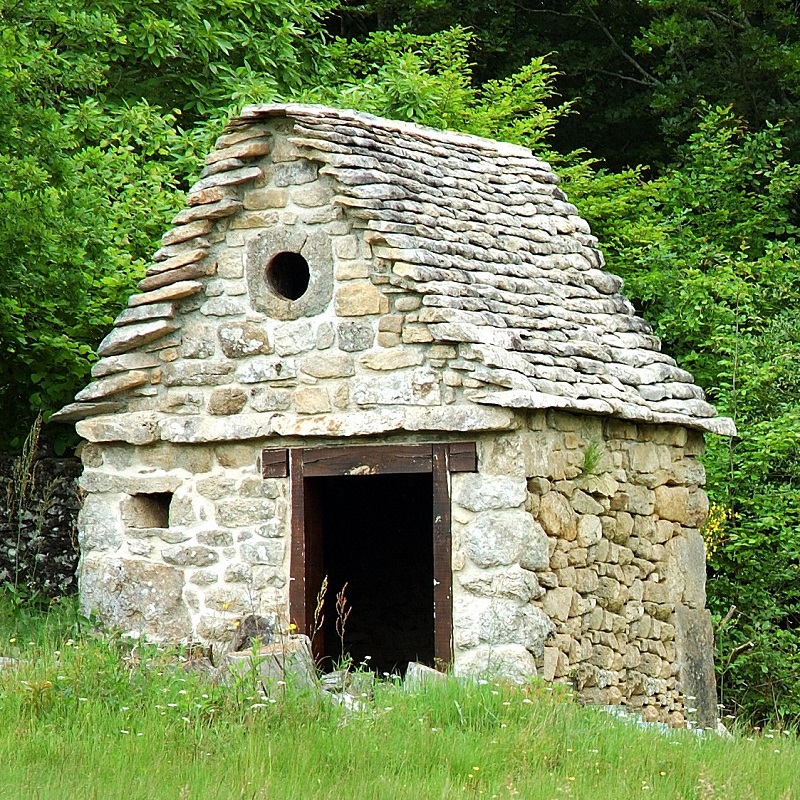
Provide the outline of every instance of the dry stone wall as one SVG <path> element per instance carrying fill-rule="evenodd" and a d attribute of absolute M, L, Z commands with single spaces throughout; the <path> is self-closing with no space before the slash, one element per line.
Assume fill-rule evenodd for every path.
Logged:
<path fill-rule="evenodd" d="M 455 669 L 460 673 L 500 672 L 516 678 L 531 675 L 572 683 L 587 702 L 626 705 L 650 719 L 681 726 L 688 715 L 681 679 L 680 612 L 705 614 L 705 569 L 703 543 L 698 529 L 706 517 L 707 501 L 702 488 L 701 435 L 679 427 L 640 425 L 552 411 L 520 414 L 512 431 L 478 434 L 478 472 L 452 474 Z M 88 493 L 81 517 L 83 603 L 111 625 L 157 638 L 228 642 L 241 618 L 254 612 L 282 625 L 287 623 L 290 527 L 288 479 L 261 479 L 257 460 L 262 442 L 237 444 L 86 445 L 82 485 Z M 141 497 L 169 498 L 167 517 L 160 519 Z M 269 446 L 303 446 L 307 440 L 269 440 Z"/>
<path fill-rule="evenodd" d="M 682 726 L 687 715 L 680 672 L 687 664 L 676 643 L 676 611 L 705 617 L 705 561 L 703 541 L 698 530 L 707 514 L 703 467 L 697 459 L 702 449 L 702 436 L 680 427 L 639 425 L 557 412 L 531 414 L 526 431 L 481 440 L 479 475 L 453 475 L 456 664 L 467 671 L 502 666 L 508 671 L 530 672 L 534 664 L 544 679 L 571 682 L 588 703 L 625 704 L 649 719 Z"/>

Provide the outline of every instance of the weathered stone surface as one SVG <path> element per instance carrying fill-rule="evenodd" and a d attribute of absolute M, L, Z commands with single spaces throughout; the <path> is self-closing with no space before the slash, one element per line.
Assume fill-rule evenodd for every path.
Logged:
<path fill-rule="evenodd" d="M 516 508 L 524 504 L 527 494 L 527 486 L 525 481 L 501 476 L 485 476 L 478 474 L 463 474 L 454 479 L 453 494 L 454 501 L 463 507 L 475 512 L 496 509 Z"/>
<path fill-rule="evenodd" d="M 315 347 L 316 337 L 310 322 L 304 320 L 295 322 L 287 322 L 276 328 L 275 333 L 274 345 L 276 353 L 281 356 L 288 356 L 309 351 Z"/>
<path fill-rule="evenodd" d="M 197 546 L 191 546 L 187 547 L 179 546 L 165 548 L 162 552 L 162 558 L 167 563 L 182 567 L 205 567 L 218 562 L 219 558 L 218 554 L 213 550 L 207 547 Z"/>
<path fill-rule="evenodd" d="M 125 353 L 121 355 L 103 358 L 96 362 L 91 371 L 92 377 L 97 378 L 131 370 L 135 370 L 146 369 L 160 366 L 160 362 L 157 356 L 149 353 Z"/>
<path fill-rule="evenodd" d="M 469 557 L 478 567 L 490 567 L 508 565 L 519 561 L 524 545 L 535 537 L 533 522 L 529 514 L 520 510 L 506 510 L 504 511 L 487 511 L 477 514 L 473 520 L 463 528 L 462 535 L 465 549 Z"/>
<path fill-rule="evenodd" d="M 484 646 L 470 650 L 457 658 L 454 672 L 458 676 L 478 678 L 501 678 L 521 683 L 525 683 L 537 674 L 535 659 L 527 649 L 520 645 L 501 645 L 496 647 Z"/>
<path fill-rule="evenodd" d="M 527 570 L 538 570 L 547 569 L 549 565 L 549 547 L 547 535 L 539 523 L 531 518 L 531 525 L 524 530 L 523 544 L 519 560 L 521 566 Z"/>
<path fill-rule="evenodd" d="M 248 395 L 243 389 L 235 387 L 226 387 L 212 391 L 210 396 L 207 408 L 209 414 L 222 416 L 225 415 L 237 414 L 242 411 L 246 404 L 248 399 Z"/>
<path fill-rule="evenodd" d="M 104 416 L 82 420 L 76 424 L 76 430 L 80 436 L 91 442 L 109 442 L 120 441 L 138 445 L 150 444 L 159 438 L 158 427 L 158 418 L 156 414 L 149 412 L 137 412 L 133 413 Z"/>
<path fill-rule="evenodd" d="M 272 539 L 268 540 L 260 540 L 257 542 L 246 542 L 242 544 L 240 549 L 242 558 L 245 562 L 251 565 L 256 565 L 279 566 L 283 564 L 285 549 L 285 545 L 283 541 L 279 539 Z"/>
<path fill-rule="evenodd" d="M 704 608 L 706 600 L 706 571 L 705 546 L 701 534 L 695 530 L 689 529 L 666 544 L 666 564 L 664 570 L 664 576 L 670 599 L 675 602 L 680 602 L 691 608 Z"/>
<path fill-rule="evenodd" d="M 368 321 L 358 320 L 350 320 L 339 323 L 337 327 L 337 336 L 339 348 L 346 352 L 359 352 L 367 349 L 371 347 L 373 343 L 375 335 L 372 323 Z"/>
<path fill-rule="evenodd" d="M 441 401 L 441 391 L 438 376 L 429 369 L 419 368 L 409 372 L 394 373 L 366 378 L 357 375 L 352 383 L 352 394 L 354 402 L 360 406 L 375 405 L 439 405 Z"/>
<path fill-rule="evenodd" d="M 302 414 L 317 414 L 327 412 L 331 410 L 331 403 L 327 390 L 323 387 L 303 387 L 295 390 L 293 394 L 293 403 L 296 412 Z"/>
<path fill-rule="evenodd" d="M 291 391 L 283 389 L 273 389 L 268 387 L 256 386 L 251 391 L 251 396 L 250 405 L 253 411 L 259 412 L 280 411 L 288 409 L 291 403 L 292 394 Z"/>
<path fill-rule="evenodd" d="M 546 615 L 553 620 L 564 621 L 568 620 L 570 609 L 572 604 L 574 593 L 572 589 L 568 587 L 561 587 L 548 590 L 542 599 L 542 607 Z"/>
<path fill-rule="evenodd" d="M 120 327 L 126 325 L 149 321 L 155 319 L 172 319 L 175 315 L 176 307 L 174 303 L 155 303 L 126 309 L 119 314 L 115 321 L 115 326 Z"/>
<path fill-rule="evenodd" d="M 702 728 L 716 728 L 718 719 L 716 686 L 713 659 L 714 646 L 710 612 L 704 609 L 693 609 L 683 605 L 678 605 L 675 610 L 675 640 L 681 688 L 685 696 L 694 698 L 691 702 L 696 710 L 693 715 L 697 725 Z"/>
<path fill-rule="evenodd" d="M 547 533 L 552 536 L 570 541 L 576 540 L 578 517 L 566 497 L 558 492 L 550 491 L 542 497 L 539 512 L 539 520 Z"/>
<path fill-rule="evenodd" d="M 473 594 L 491 597 L 502 597 L 526 603 L 541 596 L 542 591 L 533 572 L 513 565 L 511 568 L 497 572 L 487 572 L 483 570 L 473 571 L 466 575 L 459 576 L 458 581 L 462 587 Z"/>
<path fill-rule="evenodd" d="M 199 220 L 194 222 L 176 227 L 163 235 L 161 241 L 162 247 L 167 247 L 193 239 L 210 233 L 213 228 L 213 223 L 209 220 Z"/>
<path fill-rule="evenodd" d="M 229 358 L 242 358 L 255 355 L 268 355 L 274 351 L 270 342 L 267 330 L 258 324 L 251 322 L 234 322 L 221 325 L 216 331 L 224 354 Z"/>
<path fill-rule="evenodd" d="M 239 382 L 248 384 L 292 378 L 296 376 L 296 369 L 293 362 L 283 360 L 279 358 L 271 358 L 260 356 L 251 359 L 236 370 L 236 378 Z"/>
<path fill-rule="evenodd" d="M 335 308 L 337 315 L 345 317 L 352 317 L 381 314 L 389 311 L 388 299 L 376 286 L 366 280 L 344 284 L 337 290 L 335 298 Z"/>
<path fill-rule="evenodd" d="M 181 281 L 141 294 L 135 294 L 130 296 L 127 303 L 129 307 L 136 307 L 148 304 L 174 301 L 186 298 L 196 294 L 202 291 L 203 287 L 202 283 L 192 280 Z"/>
<path fill-rule="evenodd" d="M 99 558 L 87 555 L 80 568 L 81 608 L 86 615 L 94 611 L 104 625 L 135 635 L 144 635 L 151 639 L 177 641 L 191 637 L 191 620 L 182 597 L 184 582 L 182 571 L 160 564 L 136 560 Z"/>
<path fill-rule="evenodd" d="M 49 422 L 66 423 L 74 423 L 92 416 L 110 414 L 123 409 L 123 403 L 107 401 L 94 403 L 80 402 L 70 404 L 51 415 Z"/>
<path fill-rule="evenodd" d="M 216 263 L 211 261 L 192 263 L 185 266 L 146 277 L 136 285 L 140 292 L 150 292 L 176 283 L 193 281 L 199 278 L 214 275 L 217 269 Z"/>
<path fill-rule="evenodd" d="M 359 357 L 359 364 L 369 369 L 380 371 L 391 371 L 421 365 L 424 359 L 423 351 L 419 349 L 405 348 L 393 348 L 388 350 L 378 350 L 365 353 Z"/>
<path fill-rule="evenodd" d="M 133 371 L 99 379 L 90 384 L 76 395 L 76 401 L 93 401 L 131 389 L 149 383 L 150 379 L 149 373 L 142 371 Z"/>
<path fill-rule="evenodd" d="M 300 364 L 300 370 L 313 377 L 322 379 L 348 377 L 355 374 L 355 367 L 353 357 L 349 355 L 335 354 L 317 354 L 305 358 Z"/>
<path fill-rule="evenodd" d="M 218 523 L 224 527 L 233 528 L 257 525 L 265 522 L 273 517 L 275 513 L 275 503 L 269 499 L 237 499 L 217 502 L 216 515 Z"/>
<path fill-rule="evenodd" d="M 142 345 L 156 340 L 179 329 L 179 324 L 167 319 L 135 324 L 113 329 L 103 340 L 98 348 L 98 354 L 102 356 L 111 356 L 126 352 Z"/>
<path fill-rule="evenodd" d="M 678 486 L 658 486 L 655 490 L 654 513 L 661 518 L 684 524 L 689 524 L 689 493 L 687 488 Z"/>

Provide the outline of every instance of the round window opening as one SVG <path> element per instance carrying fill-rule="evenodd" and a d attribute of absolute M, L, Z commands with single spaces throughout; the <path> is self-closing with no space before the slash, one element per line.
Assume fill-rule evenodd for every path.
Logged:
<path fill-rule="evenodd" d="M 310 278 L 309 266 L 305 258 L 298 253 L 285 251 L 274 255 L 267 264 L 265 271 L 265 278 L 270 287 L 280 296 L 289 300 L 296 300 L 303 296 L 308 289 Z"/>

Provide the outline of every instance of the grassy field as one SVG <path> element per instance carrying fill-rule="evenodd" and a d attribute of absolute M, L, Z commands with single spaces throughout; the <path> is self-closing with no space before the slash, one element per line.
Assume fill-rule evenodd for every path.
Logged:
<path fill-rule="evenodd" d="M 520 688 L 490 681 L 464 685 L 452 681 L 410 692 L 390 681 L 378 683 L 359 711 L 348 711 L 316 693 L 280 689 L 270 700 L 258 695 L 248 677 L 230 686 L 215 685 L 202 675 L 184 671 L 179 654 L 127 645 L 114 639 L 83 633 L 75 624 L 74 608 L 67 606 L 42 616 L 0 611 L 0 654 L 25 661 L 17 667 L 0 669 L 0 799 L 176 800 L 366 798 L 528 798 L 532 800 L 658 798 L 800 800 L 800 744 L 795 736 L 776 731 L 725 739 L 681 731 L 665 734 L 621 722 L 597 709 L 580 708 L 564 691 L 537 682 Z"/>

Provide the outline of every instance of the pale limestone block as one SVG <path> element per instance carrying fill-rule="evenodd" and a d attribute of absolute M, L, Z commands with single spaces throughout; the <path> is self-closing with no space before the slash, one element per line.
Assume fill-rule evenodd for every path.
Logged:
<path fill-rule="evenodd" d="M 456 676 L 479 678 L 501 678 L 520 683 L 524 683 L 537 674 L 535 659 L 527 649 L 520 645 L 513 645 L 489 646 L 483 646 L 463 652 L 457 652 L 453 671 Z"/>
<path fill-rule="evenodd" d="M 573 493 L 570 499 L 571 505 L 575 511 L 582 515 L 598 515 L 603 513 L 604 509 L 602 505 L 596 501 L 589 495 L 577 488 Z"/>
<path fill-rule="evenodd" d="M 527 493 L 527 489 L 525 481 L 502 476 L 488 476 L 477 473 L 466 473 L 453 476 L 452 496 L 455 502 L 473 512 L 501 509 L 517 508 L 523 504 Z"/>
<path fill-rule="evenodd" d="M 336 262 L 335 271 L 335 275 L 336 279 L 342 281 L 364 279 L 369 278 L 372 270 L 372 262 L 364 260 L 349 260 Z"/>
<path fill-rule="evenodd" d="M 414 348 L 401 348 L 397 347 L 389 350 L 379 350 L 366 352 L 359 357 L 359 365 L 377 371 L 392 371 L 422 365 L 425 356 L 421 350 Z"/>
<path fill-rule="evenodd" d="M 356 259 L 359 254 L 359 245 L 357 236 L 349 235 L 338 237 L 333 241 L 333 251 L 335 256 L 340 259 Z"/>
<path fill-rule="evenodd" d="M 404 316 L 401 314 L 388 314 L 382 317 L 381 317 L 378 323 L 378 330 L 393 333 L 400 334 L 402 331 L 404 320 Z M 429 352 L 429 356 L 432 358 L 436 358 L 436 356 Z"/>
<path fill-rule="evenodd" d="M 396 334 L 384 332 L 379 332 L 377 335 L 377 342 L 380 347 L 390 348 L 395 347 L 401 344 L 402 340 L 400 336 Z"/>
<path fill-rule="evenodd" d="M 247 307 L 245 300 L 241 298 L 235 298 L 224 296 L 209 298 L 200 308 L 200 313 L 206 316 L 222 317 L 227 316 L 236 316 L 246 313 Z"/>
<path fill-rule="evenodd" d="M 315 332 L 310 322 L 305 320 L 293 322 L 284 322 L 280 325 L 275 327 L 274 334 L 274 342 L 275 352 L 281 356 L 287 356 L 309 351 L 316 346 L 316 337 Z"/>
<path fill-rule="evenodd" d="M 88 553 L 92 551 L 116 551 L 123 545 L 123 525 L 120 512 L 120 501 L 125 499 L 125 495 L 109 495 L 99 496 L 95 494 L 88 494 L 81 507 L 78 518 L 79 542 L 83 553 Z"/>
<path fill-rule="evenodd" d="M 360 406 L 373 405 L 439 405 L 441 401 L 441 394 L 438 376 L 433 372 L 424 368 L 419 368 L 409 372 L 400 372 L 374 376 L 369 378 L 358 376 L 353 381 L 352 394 L 354 402 Z"/>
<path fill-rule="evenodd" d="M 577 529 L 578 517 L 567 499 L 561 493 L 550 491 L 542 497 L 539 513 L 539 520 L 547 534 L 569 541 L 575 540 L 577 536 Z"/>
<path fill-rule="evenodd" d="M 348 377 L 356 374 L 353 356 L 340 354 L 314 354 L 303 359 L 299 364 L 300 371 L 319 379 Z"/>
<path fill-rule="evenodd" d="M 249 384 L 269 381 L 284 380 L 296 377 L 296 368 L 293 360 L 263 356 L 255 356 L 236 369 L 236 378 L 238 382 Z"/>
<path fill-rule="evenodd" d="M 689 492 L 686 487 L 678 486 L 658 486 L 654 492 L 654 513 L 663 519 L 674 521 L 685 525 L 689 524 L 690 517 L 689 510 Z"/>
<path fill-rule="evenodd" d="M 212 547 L 230 547 L 233 543 L 233 536 L 229 531 L 217 530 L 200 531 L 195 537 L 198 543 Z"/>
<path fill-rule="evenodd" d="M 76 430 L 79 436 L 91 442 L 125 442 L 135 445 L 143 445 L 150 444 L 158 440 L 159 436 L 158 427 L 158 415 L 151 412 L 133 412 L 125 414 L 117 414 L 113 416 L 106 416 L 83 420 L 76 423 Z"/>
<path fill-rule="evenodd" d="M 477 566 L 484 567 L 507 565 L 519 561 L 526 539 L 533 539 L 533 521 L 525 511 L 508 510 L 506 511 L 488 511 L 477 514 L 471 522 L 464 526 L 462 533 L 465 550 L 470 558 Z"/>
<path fill-rule="evenodd" d="M 251 189 L 245 192 L 244 197 L 244 208 L 247 210 L 263 210 L 280 208 L 284 208 L 287 204 L 288 198 L 288 194 L 286 190 L 282 188 L 268 187 L 269 188 Z"/>
<path fill-rule="evenodd" d="M 359 281 L 345 284 L 339 287 L 336 293 L 334 302 L 336 314 L 343 317 L 353 317 L 388 313 L 389 307 L 388 299 L 378 288 L 368 281 Z"/>
<path fill-rule="evenodd" d="M 302 387 L 295 390 L 292 396 L 295 410 L 299 413 L 306 414 L 317 414 L 327 412 L 331 410 L 331 402 L 326 388 L 322 387 Z"/>
<path fill-rule="evenodd" d="M 578 518 L 577 537 L 577 541 L 580 547 L 590 547 L 600 542 L 603 535 L 603 530 L 600 518 L 596 516 L 588 514 L 583 514 Z"/>
<path fill-rule="evenodd" d="M 357 352 L 366 350 L 372 346 L 375 336 L 374 328 L 372 322 L 365 320 L 350 320 L 341 322 L 337 326 L 338 347 L 345 352 Z"/>
<path fill-rule="evenodd" d="M 426 324 L 414 324 L 408 323 L 403 326 L 402 335 L 402 342 L 407 344 L 420 343 L 426 343 L 434 341 L 434 337 Z"/>
<path fill-rule="evenodd" d="M 158 641 L 187 639 L 191 634 L 191 622 L 183 598 L 184 577 L 182 571 L 160 564 L 137 560 L 100 557 L 85 555 L 80 565 L 81 607 L 84 614 L 95 612 L 103 625 L 137 637 L 143 635 Z"/>
<path fill-rule="evenodd" d="M 526 603 L 541 596 L 543 592 L 538 583 L 534 573 L 513 565 L 509 569 L 491 573 L 484 570 L 472 570 L 468 573 L 461 575 L 458 579 L 461 586 L 470 593 L 488 597 L 501 597 Z"/>
<path fill-rule="evenodd" d="M 563 622 L 568 619 L 574 593 L 572 589 L 568 587 L 558 587 L 547 591 L 541 601 L 543 611 L 550 619 Z"/>

